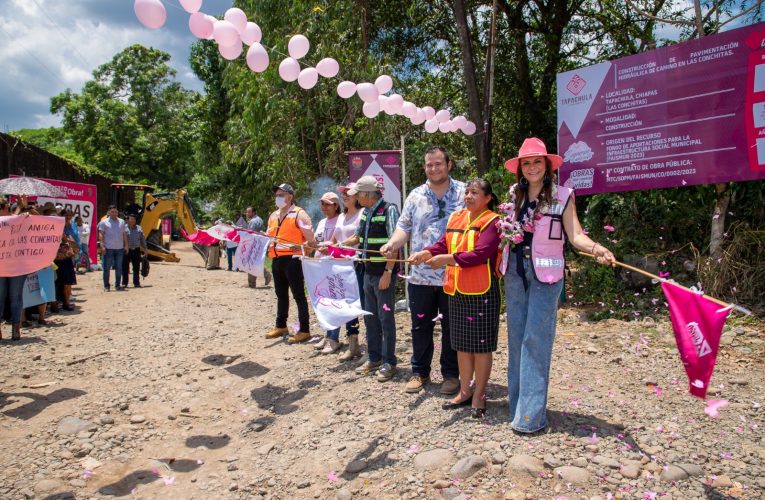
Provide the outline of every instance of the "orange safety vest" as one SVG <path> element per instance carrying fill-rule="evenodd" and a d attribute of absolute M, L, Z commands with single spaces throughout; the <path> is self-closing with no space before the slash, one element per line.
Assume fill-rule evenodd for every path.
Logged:
<path fill-rule="evenodd" d="M 488 227 L 494 228 L 494 222 L 499 216 L 490 210 L 486 210 L 477 216 L 474 220 L 470 220 L 470 213 L 467 209 L 463 209 L 452 214 L 448 221 L 445 235 L 447 250 L 450 254 L 473 251 L 481 232 Z M 479 295 L 487 292 L 491 284 L 491 264 L 489 259 L 483 264 L 468 267 L 446 266 L 443 289 L 446 294 L 453 295 L 458 292 L 464 295 Z"/>
<path fill-rule="evenodd" d="M 267 232 L 268 236 L 275 237 L 279 239 L 270 243 L 268 249 L 268 256 L 272 258 L 284 256 L 299 255 L 303 253 L 299 250 L 292 250 L 290 246 L 296 244 L 302 244 L 307 241 L 297 223 L 297 217 L 302 208 L 293 205 L 284 217 L 280 221 L 280 210 L 278 209 L 271 213 L 268 220 Z"/>

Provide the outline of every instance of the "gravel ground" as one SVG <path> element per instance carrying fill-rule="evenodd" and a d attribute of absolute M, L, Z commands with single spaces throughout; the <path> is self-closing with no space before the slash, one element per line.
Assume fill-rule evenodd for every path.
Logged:
<path fill-rule="evenodd" d="M 386 384 L 354 374 L 356 363 L 340 363 L 336 355 L 319 355 L 310 347 L 262 337 L 272 327 L 275 304 L 272 288 L 248 289 L 245 274 L 202 270 L 200 260 L 187 245 L 178 244 L 181 264 L 155 264 L 143 290 L 103 293 L 98 272 L 78 277 L 75 312 L 51 316 L 49 326 L 26 329 L 22 343 L 0 342 L 0 498 L 268 498 L 565 498 L 606 499 L 765 498 L 765 444 L 763 438 L 764 333 L 761 326 L 730 326 L 725 330 L 710 397 L 729 401 L 715 419 L 704 413 L 705 403 L 690 396 L 668 321 L 588 323 L 577 309 L 561 309 L 551 377 L 548 432 L 522 437 L 510 431 L 506 394 L 506 342 L 501 336 L 488 394 L 487 419 L 470 419 L 469 410 L 443 411 L 436 362 L 433 383 L 416 396 L 402 391 L 409 374 L 409 321 L 406 313 L 397 314 L 399 373 Z"/>

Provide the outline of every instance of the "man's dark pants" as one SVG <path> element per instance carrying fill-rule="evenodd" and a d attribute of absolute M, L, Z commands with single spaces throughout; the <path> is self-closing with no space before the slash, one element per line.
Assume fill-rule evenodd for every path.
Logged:
<path fill-rule="evenodd" d="M 309 332 L 309 316 L 308 305 L 305 293 L 304 279 L 301 261 L 290 256 L 273 258 L 271 270 L 273 277 L 274 287 L 277 298 L 277 314 L 275 327 L 280 328 L 286 328 L 289 309 L 289 294 L 290 290 L 297 305 L 301 332 Z"/>
<path fill-rule="evenodd" d="M 140 277 L 141 252 L 139 248 L 134 249 L 130 249 L 123 259 L 122 276 L 122 286 L 126 287 L 128 283 L 128 279 L 130 272 L 130 266 L 132 266 L 133 274 L 133 286 L 140 286 Z"/>
<path fill-rule="evenodd" d="M 413 353 L 411 360 L 412 374 L 427 378 L 430 374 L 434 348 L 433 334 L 435 324 L 433 320 L 439 313 L 443 316 L 440 321 L 442 330 L 440 363 L 442 378 L 458 378 L 459 374 L 457 354 L 451 347 L 448 317 L 448 298 L 441 286 L 419 285 L 408 283 L 409 303 L 411 312 Z"/>

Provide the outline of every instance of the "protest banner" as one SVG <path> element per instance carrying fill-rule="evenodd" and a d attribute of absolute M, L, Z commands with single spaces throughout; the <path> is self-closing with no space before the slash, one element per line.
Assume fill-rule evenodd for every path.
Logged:
<path fill-rule="evenodd" d="M 23 288 L 23 307 L 31 307 L 56 300 L 55 293 L 55 279 L 53 266 L 49 266 L 28 275 Z"/>
<path fill-rule="evenodd" d="M 241 270 L 246 272 L 257 278 L 264 278 L 264 271 L 266 255 L 268 246 L 271 240 L 267 237 L 255 234 L 245 231 L 238 231 L 239 235 L 239 244 L 235 253 L 234 262 L 235 269 Z"/>
<path fill-rule="evenodd" d="M 319 325 L 326 330 L 331 330 L 337 328 L 351 320 L 370 313 L 361 308 L 359 293 L 359 286 L 352 260 L 343 261 L 327 259 L 303 259 L 302 264 L 306 285 Z"/>
<path fill-rule="evenodd" d="M 387 202 L 395 204 L 400 210 L 402 206 L 401 193 L 401 166 L 400 162 L 401 152 L 397 150 L 381 150 L 379 151 L 353 151 L 347 152 L 349 164 L 349 177 L 351 182 L 356 182 L 361 176 L 370 175 L 375 177 L 382 186 L 383 197 Z"/>
<path fill-rule="evenodd" d="M 23 215 L 19 216 L 0 216 L 0 277 L 7 277 L 25 275 L 39 270 L 51 264 L 55 258 L 63 232 L 65 221 L 63 217 L 33 216 Z"/>
<path fill-rule="evenodd" d="M 557 78 L 558 152 L 565 159 L 560 171 L 561 183 L 576 189 L 578 194 L 588 194 L 761 179 L 765 177 L 765 22 L 558 74 Z"/>
<path fill-rule="evenodd" d="M 36 197 L 30 197 L 30 200 L 35 200 L 39 206 L 43 205 L 48 202 L 61 205 L 66 209 L 73 210 L 75 218 L 78 216 L 82 217 L 83 221 L 89 225 L 91 229 L 89 241 L 80 243 L 87 243 L 91 261 L 95 266 L 97 251 L 97 246 L 98 234 L 97 229 L 98 219 L 96 211 L 97 203 L 97 185 L 63 181 L 54 179 L 40 178 L 38 179 L 53 185 L 59 189 L 64 196 L 60 198 L 53 198 L 40 196 Z M 14 174 L 10 177 L 16 177 Z"/>

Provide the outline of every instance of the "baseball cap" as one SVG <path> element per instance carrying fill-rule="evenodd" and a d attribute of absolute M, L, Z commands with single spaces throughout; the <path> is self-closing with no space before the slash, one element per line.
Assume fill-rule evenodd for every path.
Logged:
<path fill-rule="evenodd" d="M 356 183 L 354 187 L 349 189 L 348 192 L 349 195 L 354 195 L 360 192 L 373 192 L 380 191 L 382 187 L 375 177 L 368 175 L 366 176 L 362 176 Z"/>
<path fill-rule="evenodd" d="M 355 182 L 351 182 L 344 186 L 340 185 L 337 186 L 337 191 L 343 194 L 344 194 L 355 186 L 356 184 Z"/>
<path fill-rule="evenodd" d="M 292 186 L 286 183 L 281 183 L 283 184 L 273 186 L 272 191 L 275 192 L 278 190 L 281 190 L 286 192 L 294 196 L 294 190 Z"/>
<path fill-rule="evenodd" d="M 331 192 L 325 192 L 320 199 L 321 202 L 333 203 L 339 206 L 340 205 L 339 201 L 339 197 L 335 193 Z"/>

